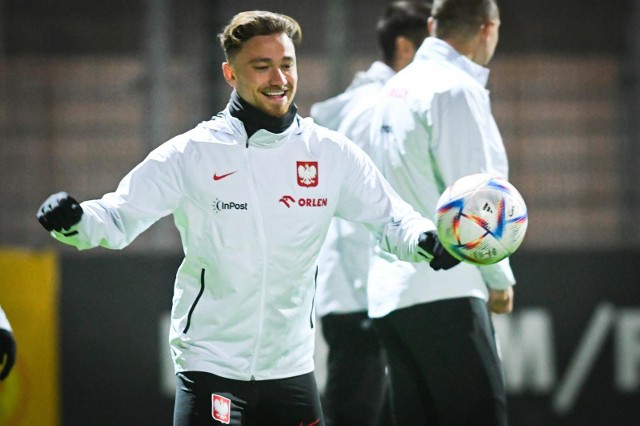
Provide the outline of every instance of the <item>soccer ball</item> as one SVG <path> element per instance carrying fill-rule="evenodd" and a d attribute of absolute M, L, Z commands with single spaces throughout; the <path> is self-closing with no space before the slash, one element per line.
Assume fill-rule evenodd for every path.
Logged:
<path fill-rule="evenodd" d="M 477 265 L 487 265 L 496 263 L 513 254 L 523 241 L 528 223 L 527 209 L 524 200 L 516 188 L 505 179 L 484 174 L 474 174 L 460 178 L 447 188 L 440 197 L 436 207 L 435 222 L 440 241 L 451 255 L 462 261 Z"/>

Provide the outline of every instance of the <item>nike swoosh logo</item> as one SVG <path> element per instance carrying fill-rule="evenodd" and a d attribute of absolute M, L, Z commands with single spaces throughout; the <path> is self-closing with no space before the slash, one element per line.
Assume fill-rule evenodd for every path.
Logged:
<path fill-rule="evenodd" d="M 235 171 L 233 172 L 227 173 L 222 175 L 218 175 L 214 173 L 213 178 L 214 181 L 217 181 L 229 176 L 237 172 Z"/>

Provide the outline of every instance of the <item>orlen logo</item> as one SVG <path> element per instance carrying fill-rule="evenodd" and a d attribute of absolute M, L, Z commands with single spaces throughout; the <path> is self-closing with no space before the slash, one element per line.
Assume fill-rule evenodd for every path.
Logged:
<path fill-rule="evenodd" d="M 217 198 L 213 203 L 214 210 L 218 213 L 222 211 L 235 210 L 248 210 L 248 203 L 225 202 Z"/>
<path fill-rule="evenodd" d="M 328 202 L 328 198 L 299 198 L 296 202 L 296 199 L 289 195 L 285 195 L 280 198 L 279 202 L 283 203 L 288 209 L 293 205 L 297 205 L 301 207 L 326 207 Z"/>

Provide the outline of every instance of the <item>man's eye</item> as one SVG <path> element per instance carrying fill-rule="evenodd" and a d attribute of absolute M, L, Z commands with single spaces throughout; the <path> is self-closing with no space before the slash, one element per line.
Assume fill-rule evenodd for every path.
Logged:
<path fill-rule="evenodd" d="M 268 69 L 268 66 L 255 66 L 254 69 L 258 71 L 264 71 Z"/>

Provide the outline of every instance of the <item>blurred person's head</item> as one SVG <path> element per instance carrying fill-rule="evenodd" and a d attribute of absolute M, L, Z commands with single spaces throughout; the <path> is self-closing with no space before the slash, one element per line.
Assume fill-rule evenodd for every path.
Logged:
<path fill-rule="evenodd" d="M 297 73 L 295 48 L 294 43 L 300 43 L 302 36 L 301 28 L 295 20 L 285 15 L 264 11 L 249 11 L 236 14 L 218 37 L 225 54 L 226 60 L 222 65 L 223 76 L 229 85 L 234 88 L 242 99 L 254 107 L 271 116 L 282 117 L 288 112 L 297 90 Z"/>
<path fill-rule="evenodd" d="M 383 61 L 397 72 L 412 61 L 416 51 L 428 34 L 428 21 L 431 14 L 431 5 L 423 1 L 416 1 L 402 0 L 391 3 L 380 18 L 377 24 L 377 34 L 378 44 L 382 51 Z"/>
<path fill-rule="evenodd" d="M 499 38 L 500 15 L 496 0 L 434 0 L 430 22 L 430 34 L 447 42 L 462 54 L 480 65 L 487 65 L 493 57 Z"/>

